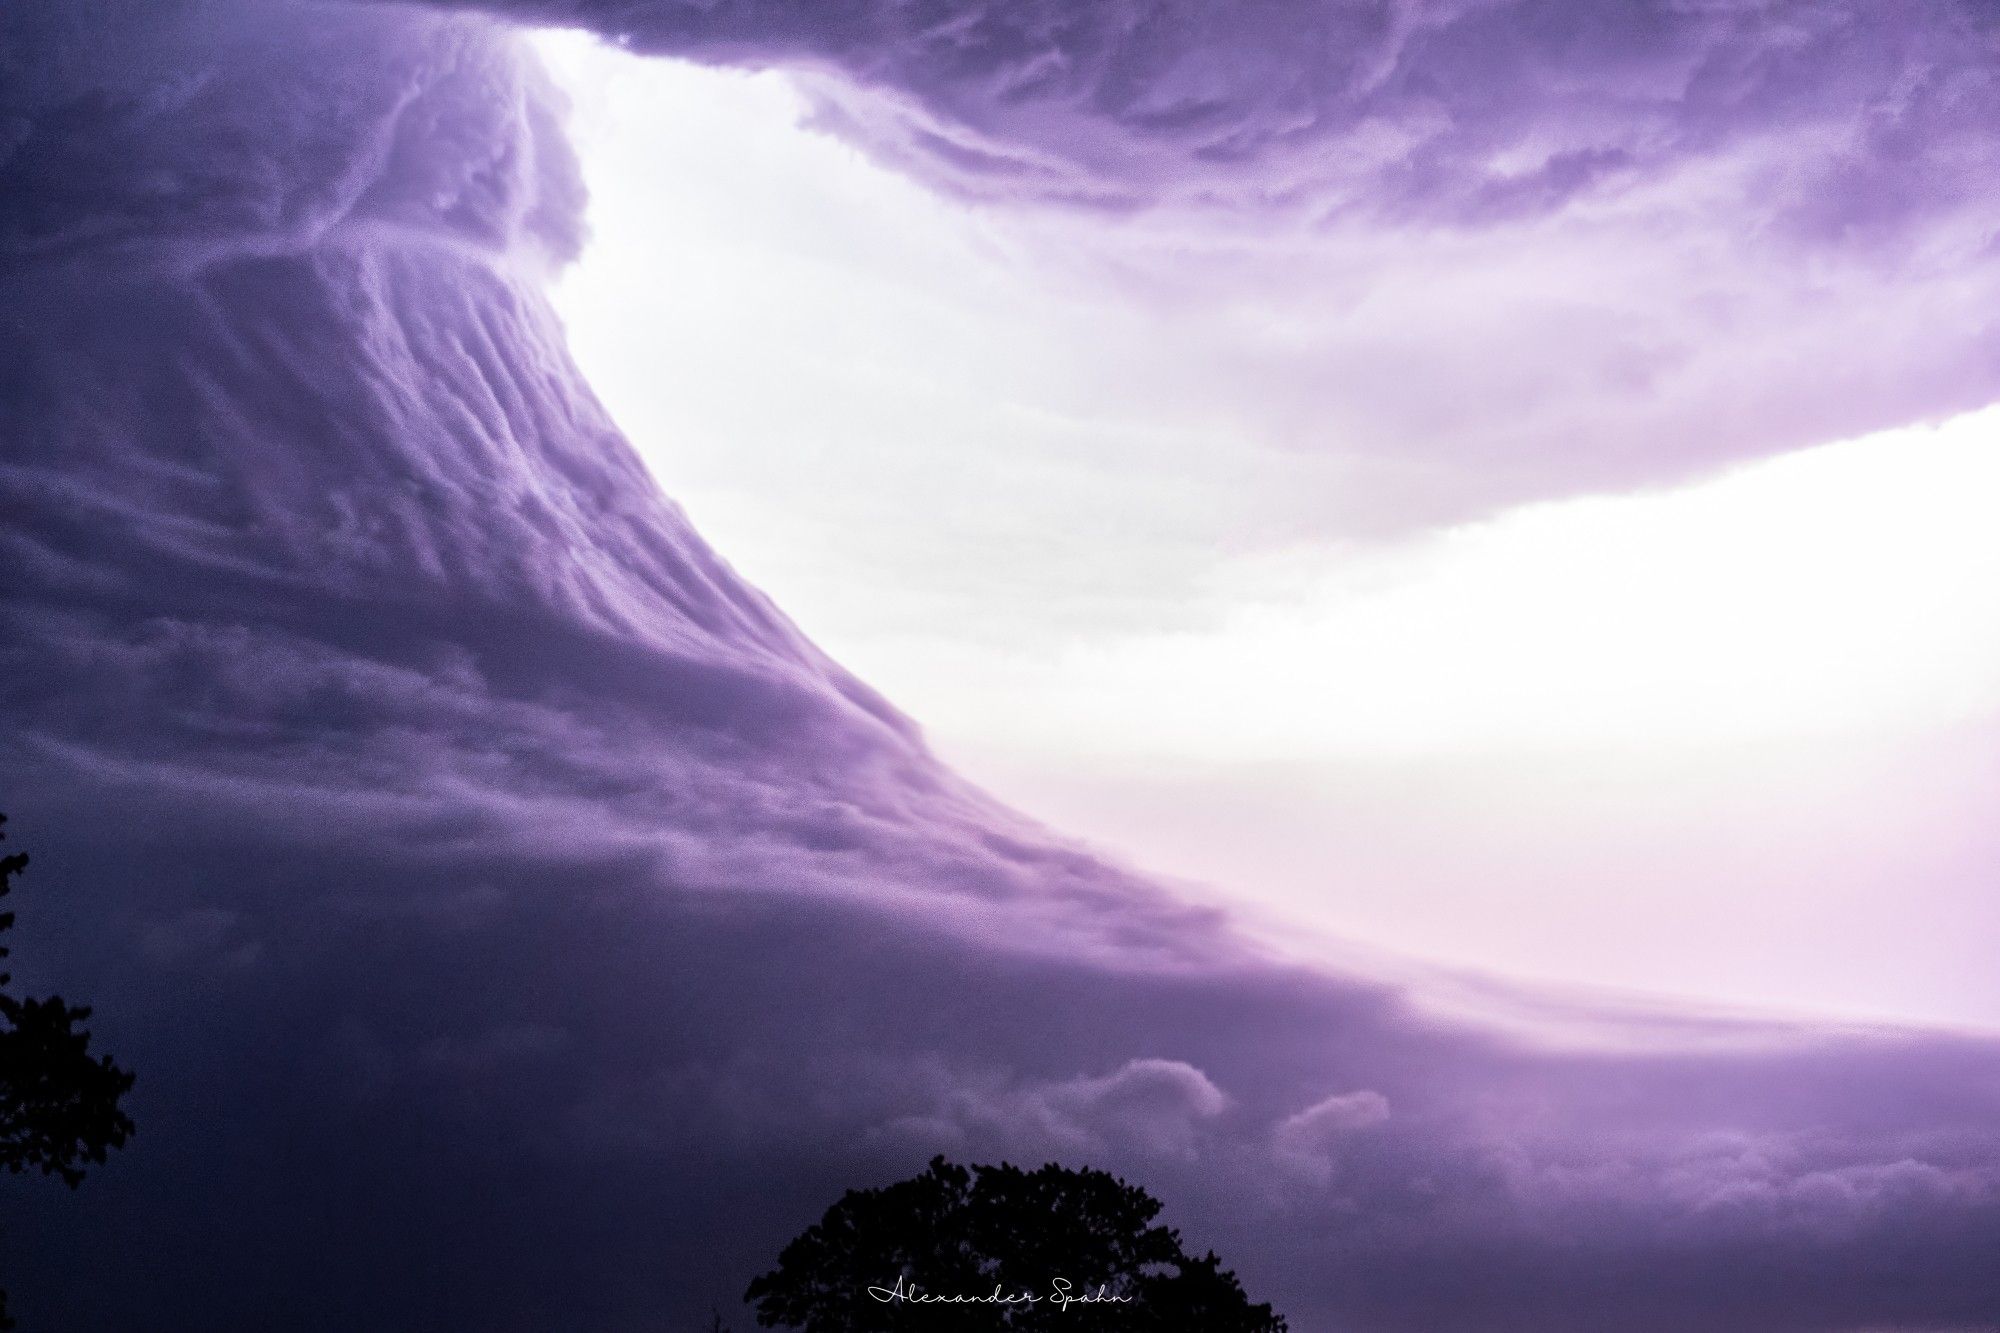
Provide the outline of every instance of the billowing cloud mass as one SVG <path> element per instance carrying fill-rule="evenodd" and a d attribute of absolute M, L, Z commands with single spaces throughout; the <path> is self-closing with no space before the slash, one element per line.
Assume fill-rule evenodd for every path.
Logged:
<path fill-rule="evenodd" d="M 1813 0 L 1688 4 L 1659 0 L 1609 7 L 1572 0 L 1130 0 L 1107 3 L 861 0 L 850 4 L 589 0 L 473 0 L 468 6 L 599 31 L 627 46 L 719 63 L 793 66 L 840 75 L 858 91 L 882 94 L 858 133 L 966 193 L 1135 207 L 1170 202 L 1295 206 L 1323 219 L 1352 211 L 1463 225 L 1549 213 L 1613 183 L 1631 183 L 1761 143 L 1790 160 L 1763 184 L 1768 215 L 1815 237 L 1897 229 L 1944 207 L 1982 202 L 1981 168 L 1995 156 L 1983 122 L 1993 103 L 1993 15 L 1976 4 L 1946 3 L 1911 12 Z"/>
<path fill-rule="evenodd" d="M 540 286 L 579 242 L 577 181 L 544 83 L 494 20 L 380 6 L 101 2 L 0 11 L 0 554 L 1 798 L 36 862 L 20 908 L 22 978 L 95 1000 L 102 1040 L 139 1070 L 137 1143 L 72 1200 L 8 1191 L 9 1280 L 24 1319 L 44 1328 L 685 1329 L 739 1290 L 839 1189 L 908 1172 L 933 1151 L 1084 1159 L 1140 1176 L 1302 1329 L 1954 1329 L 2000 1318 L 2000 1047 L 1982 1037 L 1783 1028 L 1715 1018 L 1601 1019 L 1585 1043 L 1443 1017 L 1406 986 L 1272 962 L 1208 914 L 998 807 L 939 767 L 910 723 L 820 654 L 704 545 L 646 475 L 571 367 Z M 1453 32 L 1461 62 L 1428 65 L 1433 84 L 1498 96 L 1471 53 L 1499 41 L 1577 100 L 1638 96 L 1727 37 L 1725 17 L 1543 35 L 1531 12 L 1500 6 L 1438 26 L 1413 9 L 1361 47 L 1315 21 L 1281 44 L 1279 21 L 1181 27 L 1109 7 L 1073 24 L 941 14 L 911 54 L 864 59 L 881 23 L 865 7 L 765 9 L 783 28 L 732 33 L 727 5 L 689 29 L 703 51 L 885 70 L 929 117 L 1141 189 L 1171 143 L 1230 169 L 1320 125 L 1312 90 L 1393 88 L 1398 53 Z M 1410 214 L 1530 211 L 1619 167 L 1589 156 L 1509 195 L 1469 147 L 1438 151 L 1384 199 Z M 1747 49 L 1731 95 L 1776 131 L 1812 102 L 1782 53 L 1858 21 L 1836 7 Z M 1691 155 L 1725 128 L 1634 115 L 1627 155 Z M 1077 99 L 1118 113 L 1101 137 L 1071 140 L 1051 109 Z M 1602 56 L 1605 79 L 1573 86 L 1539 51 Z M 1527 108 L 1491 107 L 1494 142 L 1533 139 Z M 1276 51 L 1323 52 L 1270 78 Z"/>
<path fill-rule="evenodd" d="M 1837 0 L 1597 3 L 1590 0 L 1204 0 L 695 3 L 670 0 L 458 0 L 537 21 L 592 28 L 640 51 L 793 70 L 816 97 L 818 123 L 938 188 L 1014 212 L 1052 264 L 1105 276 L 1144 300 L 1160 332 L 1102 372 L 1230 435 L 1228 448 L 1274 448 L 1323 462 L 1292 526 L 1320 537 L 1399 531 L 1481 515 L 1517 501 L 1680 480 L 1720 465 L 1969 410 L 2000 398 L 2000 280 L 1990 195 L 2000 164 L 1989 128 L 2000 113 L 1992 7 L 1969 2 L 1884 6 Z"/>

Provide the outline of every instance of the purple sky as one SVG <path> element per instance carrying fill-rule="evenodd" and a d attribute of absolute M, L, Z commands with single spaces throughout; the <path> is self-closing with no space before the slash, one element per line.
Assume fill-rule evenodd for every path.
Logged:
<path fill-rule="evenodd" d="M 583 184 L 550 83 L 496 18 L 381 6 L 94 1 L 0 16 L 0 552 L 5 556 L 0 793 L 36 863 L 18 942 L 23 981 L 90 997 L 103 1041 L 139 1070 L 139 1143 L 72 1200 L 7 1192 L 20 1313 L 44 1327 L 680 1329 L 723 1303 L 842 1187 L 909 1173 L 931 1153 L 1094 1162 L 1141 1178 L 1301 1329 L 1960 1329 L 2000 1319 L 2000 1044 L 1967 1032 L 1766 1021 L 1281 958 L 1230 920 L 1007 809 L 946 769 L 905 716 L 826 656 L 698 537 L 576 371 L 546 293 L 582 246 Z M 1867 358 L 1801 371 L 1824 345 L 1785 341 L 1809 308 L 1839 327 L 1878 292 L 1981 291 L 1973 182 L 1987 166 L 1990 37 L 1973 10 L 1813 6 L 1443 6 L 629 5 L 490 8 L 601 26 L 650 51 L 813 69 L 829 126 L 932 189 L 1075 235 L 1116 213 L 1160 247 L 1121 279 L 1204 313 L 1236 259 L 1253 291 L 1302 235 L 1435 234 L 1467 256 L 1540 230 L 1610 243 L 1656 224 L 1673 244 L 1656 293 L 1679 346 L 1530 395 L 1558 425 L 1459 432 L 1493 403 L 1424 404 L 1418 340 L 1342 435 L 1387 537 L 1573 494 L 1690 481 L 1715 467 L 1983 405 L 1983 310 L 1972 295 Z M 1712 252 L 1718 273 L 1769 274 L 1734 311 L 1670 280 Z M 1709 350 L 1728 328 L 1755 335 L 1743 357 Z M 1680 425 L 1724 422 L 1683 449 Z"/>

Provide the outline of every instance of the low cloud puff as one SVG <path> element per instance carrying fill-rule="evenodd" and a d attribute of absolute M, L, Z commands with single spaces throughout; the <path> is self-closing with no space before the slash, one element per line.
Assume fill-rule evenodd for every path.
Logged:
<path fill-rule="evenodd" d="M 1229 1101 L 1202 1071 L 1182 1061 L 1138 1057 L 1107 1074 L 1016 1086 L 960 1084 L 942 1091 L 936 1110 L 920 1116 L 900 1118 L 881 1128 L 884 1139 L 934 1142 L 942 1151 L 1017 1158 L 1086 1158 L 1114 1150 L 1148 1156 L 1190 1157 L 1195 1153 L 1197 1132 L 1225 1109 Z"/>

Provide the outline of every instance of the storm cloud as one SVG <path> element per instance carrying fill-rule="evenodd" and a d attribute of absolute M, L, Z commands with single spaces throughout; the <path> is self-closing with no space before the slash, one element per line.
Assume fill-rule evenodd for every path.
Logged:
<path fill-rule="evenodd" d="M 629 48 L 734 65 L 790 66 L 837 75 L 857 91 L 881 95 L 856 136 L 922 167 L 934 182 L 975 193 L 1132 207 L 1194 201 L 1263 208 L 1291 202 L 1324 218 L 1351 209 L 1464 225 L 1551 212 L 1579 199 L 1783 135 L 1789 163 L 1764 183 L 1770 215 L 1815 236 L 1893 228 L 1940 206 L 1979 203 L 1995 148 L 1984 128 L 1995 101 L 1993 16 L 1977 4 L 1944 3 L 1913 11 L 1812 0 L 1692 5 L 1660 0 L 1610 7 L 1569 0 L 1135 0 L 1079 6 L 1061 0 L 694 4 L 679 0 L 477 0 L 475 7 L 548 24 L 589 27 Z"/>
<path fill-rule="evenodd" d="M 1229 435 L 1222 448 L 1271 448 L 1326 463 L 1288 528 L 1322 538 L 1404 533 L 1533 500 L 1681 481 L 1739 461 L 1968 411 L 2000 398 L 1992 182 L 1996 177 L 1996 23 L 1989 7 L 1959 2 L 1885 8 L 1841 0 L 1596 5 L 1584 0 L 1118 0 L 1112 3 L 723 3 L 478 0 L 458 6 L 598 32 L 628 48 L 701 62 L 788 70 L 813 99 L 815 123 L 896 168 L 1007 220 L 1070 290 L 1101 280 L 1155 313 L 1161 331 L 1136 366 L 1116 357 L 1107 372 Z"/>
<path fill-rule="evenodd" d="M 2000 1316 L 2000 1046 L 1980 1037 L 1786 1027 L 1721 1017 L 1601 1018 L 1587 1040 L 1445 1014 L 1415 985 L 1282 963 L 1160 887 L 1007 811 L 942 768 L 913 724 L 822 654 L 704 543 L 655 485 L 571 366 L 541 286 L 581 242 L 581 195 L 550 89 L 497 20 L 414 9 L 194 1 L 164 8 L 104 2 L 0 15 L 0 501 L 2 797 L 36 865 L 22 896 L 21 973 L 97 1002 L 102 1040 L 140 1072 L 137 1144 L 72 1200 L 9 1191 L 9 1262 L 22 1316 L 47 1328 L 686 1328 L 740 1286 L 840 1189 L 912 1171 L 933 1150 L 1085 1159 L 1141 1177 L 1302 1329 L 1945 1329 Z M 1567 206 L 1636 163 L 1689 160 L 1817 113 L 1805 68 L 1881 85 L 1916 51 L 1951 57 L 1948 26 L 1883 44 L 1857 8 L 1634 9 L 1621 21 L 1523 6 L 1367 10 L 1318 6 L 962 9 L 727 5 L 514 10 L 514 19 L 591 21 L 640 45 L 716 59 L 813 64 L 901 99 L 897 122 L 942 181 L 1105 205 L 1272 186 L 1300 144 L 1352 140 L 1353 170 L 1294 193 L 1467 225 Z M 1549 139 L 1518 81 L 1528 69 L 1567 102 L 1624 109 L 1605 143 Z M 1813 223 L 1804 186 L 1773 206 L 1805 232 Z M 1362 152 L 1378 105 L 1397 158 Z M 1963 106 L 1919 81 L 1913 116 Z M 1497 160 L 1531 142 L 1541 155 L 1503 179 Z M 1480 128 L 1421 147 L 1438 117 Z M 1918 204 L 1953 202 L 1945 172 Z"/>

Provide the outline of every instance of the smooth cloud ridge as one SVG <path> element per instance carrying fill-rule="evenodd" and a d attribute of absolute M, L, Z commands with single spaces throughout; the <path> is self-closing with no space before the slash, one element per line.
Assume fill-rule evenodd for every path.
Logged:
<path fill-rule="evenodd" d="M 704 1316 L 842 1187 L 907 1173 L 943 1140 L 982 1154 L 1076 1153 L 1143 1177 L 1301 1328 L 1945 1329 L 2000 1314 L 2000 1047 L 1983 1038 L 1676 1020 L 1687 1041 L 1556 1046 L 1433 1014 L 1402 986 L 1271 962 L 1219 919 L 1005 811 L 940 768 L 908 721 L 825 658 L 707 548 L 657 490 L 570 365 L 540 284 L 579 241 L 579 198 L 552 97 L 512 36 L 489 20 L 381 7 L 102 3 L 0 16 L 7 148 L 0 162 L 0 500 L 6 515 L 0 788 L 45 885 L 22 913 L 22 958 L 99 1004 L 101 1039 L 139 1069 L 140 1144 L 61 1210 L 16 1191 L 7 1204 L 23 1315 L 54 1326 L 346 1329 L 670 1327 Z M 1282 100 L 1206 144 L 1255 146 Z M 1134 97 L 1164 135 L 1201 117 Z M 837 38 L 868 11 L 774 10 L 826 14 Z"/>

